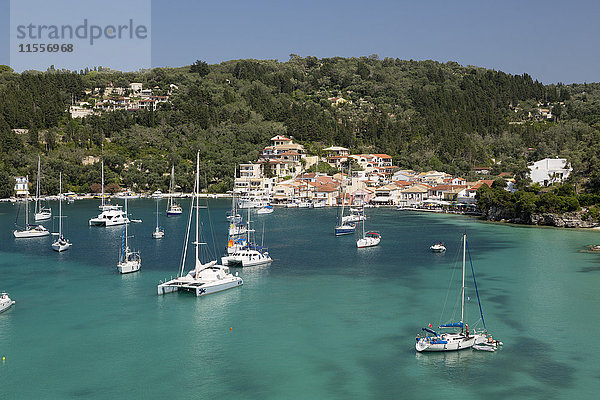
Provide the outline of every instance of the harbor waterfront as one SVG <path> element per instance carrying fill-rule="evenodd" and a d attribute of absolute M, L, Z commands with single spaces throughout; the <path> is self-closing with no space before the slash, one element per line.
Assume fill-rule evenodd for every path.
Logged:
<path fill-rule="evenodd" d="M 380 246 L 357 250 L 355 234 L 335 237 L 336 209 L 276 208 L 272 214 L 252 216 L 258 243 L 263 234 L 274 262 L 267 266 L 232 268 L 245 282 L 238 288 L 199 298 L 190 293 L 156 294 L 157 283 L 177 276 L 191 199 L 181 199 L 183 216 L 165 217 L 166 199 L 159 206 L 165 238 L 154 240 L 156 202 L 151 199 L 129 200 L 130 218 L 144 221 L 129 226 L 145 263 L 139 272 L 122 276 L 116 269 L 123 227 L 89 227 L 88 220 L 98 209 L 99 200 L 82 200 L 63 207 L 63 231 L 73 244 L 69 252 L 57 253 L 50 250 L 51 236 L 16 240 L 11 233 L 20 203 L 0 203 L 0 286 L 17 303 L 0 315 L 0 395 L 8 399 L 192 398 L 279 399 L 448 398 L 474 399 L 539 398 L 595 398 L 600 387 L 600 343 L 585 339 L 600 329 L 600 254 L 584 252 L 589 245 L 600 243 L 600 231 L 545 228 L 486 223 L 472 217 L 376 208 L 368 210 L 368 224 L 382 234 Z M 467 350 L 436 354 L 415 352 L 415 336 L 430 323 L 436 326 L 461 249 L 461 235 L 467 231 L 486 323 L 491 334 L 505 345 L 494 353 Z M 224 254 L 227 238 L 229 199 L 207 199 L 210 208 L 203 210 L 203 229 L 212 222 L 215 233 L 206 235 L 215 259 Z M 470 321 L 478 319 L 477 300 L 469 297 Z M 430 245 L 443 242 L 448 251 L 432 254 Z M 40 222 L 50 231 L 53 220 Z M 451 294 L 446 309 L 451 309 L 455 301 Z M 48 206 L 58 211 L 58 202 L 50 201 Z"/>

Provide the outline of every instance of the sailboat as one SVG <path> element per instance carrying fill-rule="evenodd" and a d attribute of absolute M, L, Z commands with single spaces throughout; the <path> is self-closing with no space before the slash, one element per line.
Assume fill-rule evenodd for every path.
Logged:
<path fill-rule="evenodd" d="M 99 208 L 102 212 L 96 217 L 94 217 L 89 220 L 89 226 L 106 226 L 104 227 L 122 225 L 130 222 L 128 216 L 123 211 L 121 205 L 116 205 L 106 204 L 105 200 L 104 185 L 104 165 L 102 160 L 102 202 Z"/>
<path fill-rule="evenodd" d="M 159 204 L 159 200 L 157 197 L 156 202 L 156 227 L 152 234 L 152 238 L 159 239 L 164 237 L 164 229 L 160 227 L 159 226 L 159 210 L 158 206 Z"/>
<path fill-rule="evenodd" d="M 357 248 L 361 248 L 377 246 L 380 243 L 381 237 L 380 233 L 375 231 L 365 231 L 366 221 L 362 221 L 362 237 L 358 238 L 356 244 L 357 242 Z"/>
<path fill-rule="evenodd" d="M 173 292 L 182 290 L 191 292 L 198 296 L 206 295 L 240 286 L 243 284 L 243 280 L 239 276 L 231 274 L 228 267 L 218 265 L 216 259 L 204 264 L 200 261 L 200 246 L 208 244 L 200 242 L 199 199 L 199 153 L 197 153 L 196 179 L 192 199 L 192 205 L 188 222 L 183 254 L 180 269 L 177 278 L 161 283 L 157 287 L 158 295 L 162 295 Z M 195 211 L 195 240 L 193 243 L 195 247 L 195 261 L 194 268 L 190 270 L 186 275 L 184 271 L 191 225 L 194 209 Z"/>
<path fill-rule="evenodd" d="M 463 236 L 462 278 L 461 295 L 461 310 L 460 321 L 441 324 L 438 329 L 452 329 L 454 332 L 446 333 L 439 333 L 433 330 L 432 323 L 428 327 L 421 330 L 426 333 L 424 337 L 417 336 L 415 347 L 418 352 L 445 351 L 452 351 L 473 348 L 481 350 L 485 350 L 487 345 L 492 351 L 503 343 L 494 340 L 488 335 L 482 310 L 476 282 L 472 262 L 471 267 L 474 285 L 477 296 L 481 318 L 484 330 L 479 332 L 474 330 L 469 331 L 469 327 L 465 319 L 465 271 L 467 249 L 467 239 L 466 232 Z"/>
<path fill-rule="evenodd" d="M 129 247 L 128 222 L 124 224 L 121 249 L 119 261 L 117 265 L 118 271 L 122 274 L 131 273 L 140 270 L 141 266 L 141 256 L 139 251 L 134 251 Z M 127 215 L 127 198 L 125 201 L 125 215 Z"/>
<path fill-rule="evenodd" d="M 335 227 L 335 235 L 340 236 L 354 233 L 356 229 L 356 224 L 344 221 L 344 205 L 345 201 L 344 192 L 344 185 L 343 168 L 342 170 L 342 182 L 340 186 L 339 194 L 339 198 L 341 203 L 341 213 L 340 210 L 339 202 L 338 205 L 337 223 Z"/>
<path fill-rule="evenodd" d="M 38 237 L 47 236 L 51 233 L 42 225 L 29 225 L 29 207 L 28 200 L 29 196 L 27 192 L 25 199 L 25 225 L 24 229 L 17 229 L 13 231 L 14 238 L 31 238 Z M 28 180 L 28 176 L 26 179 Z"/>
<path fill-rule="evenodd" d="M 245 243 L 239 245 L 234 251 L 230 251 L 230 248 L 228 244 L 228 254 L 221 258 L 222 264 L 226 266 L 231 265 L 246 267 L 269 264 L 273 261 L 269 254 L 268 249 L 262 246 L 258 246 L 250 235 L 255 232 L 250 226 L 251 222 L 250 217 L 250 209 L 248 209 L 248 218 L 247 223 L 248 227 L 246 231 L 246 238 Z M 231 243 L 231 237 L 230 239 L 230 245 Z"/>
<path fill-rule="evenodd" d="M 62 231 L 62 196 L 62 172 L 60 173 L 59 184 L 59 233 L 53 233 L 53 235 L 57 235 L 58 237 L 51 245 L 52 249 L 58 252 L 61 252 L 69 249 L 72 244 L 68 240 L 64 238 Z"/>
<path fill-rule="evenodd" d="M 175 185 L 174 174 L 174 164 L 172 167 L 171 175 L 170 188 L 170 192 L 167 204 L 167 216 L 174 216 L 182 214 L 182 209 L 180 205 L 175 202 L 173 198 L 174 196 Z"/>
<path fill-rule="evenodd" d="M 48 220 L 52 217 L 52 213 L 51 208 L 43 205 L 41 199 L 40 200 L 41 194 L 41 162 L 40 155 L 38 155 L 38 168 L 36 190 L 35 206 L 34 217 L 34 221 L 41 221 Z"/>

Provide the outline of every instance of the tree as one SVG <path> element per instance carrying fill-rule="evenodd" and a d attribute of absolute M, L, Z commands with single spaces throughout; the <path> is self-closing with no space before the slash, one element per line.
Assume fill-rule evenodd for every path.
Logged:
<path fill-rule="evenodd" d="M 11 197 L 14 193 L 13 189 L 14 185 L 14 180 L 8 172 L 3 169 L 0 169 L 0 198 L 7 198 Z"/>
<path fill-rule="evenodd" d="M 5 73 L 11 73 L 15 71 L 10 67 L 6 65 L 0 65 L 0 74 Z"/>
<path fill-rule="evenodd" d="M 199 60 L 198 59 L 195 63 L 190 66 L 190 72 L 193 73 L 197 73 L 200 77 L 204 77 L 210 73 L 210 69 L 207 63 L 203 61 Z"/>

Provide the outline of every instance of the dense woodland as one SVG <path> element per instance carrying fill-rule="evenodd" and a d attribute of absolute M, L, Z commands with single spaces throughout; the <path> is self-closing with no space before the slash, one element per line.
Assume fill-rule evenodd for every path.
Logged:
<path fill-rule="evenodd" d="M 410 61 L 373 56 L 357 58 L 319 58 L 291 55 L 287 63 L 274 60 L 236 60 L 210 66 L 200 60 L 191 66 L 176 68 L 161 68 L 135 73 L 121 73 L 100 68 L 75 72 L 50 69 L 44 73 L 32 71 L 18 74 L 0 65 L 0 198 L 12 194 L 13 175 L 35 175 L 38 153 L 42 156 L 45 192 L 56 192 L 58 173 L 62 171 L 69 190 L 88 193 L 92 184 L 100 182 L 100 168 L 96 165 L 82 166 L 83 156 L 103 154 L 108 182 L 138 190 L 167 190 L 170 165 L 175 164 L 178 185 L 184 190 L 191 190 L 194 153 L 200 149 L 205 187 L 212 191 L 224 191 L 230 189 L 235 164 L 255 160 L 272 135 L 281 134 L 292 136 L 314 154 L 328 145 L 346 146 L 354 152 L 388 153 L 399 167 L 420 170 L 436 169 L 474 179 L 472 167 L 489 166 L 496 173 L 504 171 L 514 173 L 522 187 L 526 186 L 526 163 L 546 157 L 565 156 L 574 168 L 572 183 L 578 192 L 598 193 L 600 189 L 600 84 L 544 85 L 526 74 L 516 75 L 450 62 Z M 85 90 L 108 85 L 125 86 L 137 81 L 166 94 L 170 84 L 179 85 L 168 103 L 157 111 L 116 112 L 80 119 L 70 119 L 67 109 L 73 100 L 86 100 Z M 539 103 L 552 111 L 552 119 L 535 118 Z M 28 134 L 17 134 L 11 129 L 29 129 Z M 330 99 L 340 97 L 347 101 L 336 105 Z"/>

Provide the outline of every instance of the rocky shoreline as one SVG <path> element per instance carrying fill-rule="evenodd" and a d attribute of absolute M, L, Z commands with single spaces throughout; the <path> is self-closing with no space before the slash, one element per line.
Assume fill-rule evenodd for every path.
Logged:
<path fill-rule="evenodd" d="M 595 221 L 584 219 L 587 215 L 587 210 L 571 212 L 560 214 L 553 213 L 531 214 L 528 218 L 512 217 L 507 216 L 505 210 L 493 207 L 482 217 L 490 221 L 508 222 L 510 223 L 531 225 L 546 226 L 550 226 L 564 228 L 600 228 L 600 223 Z"/>

